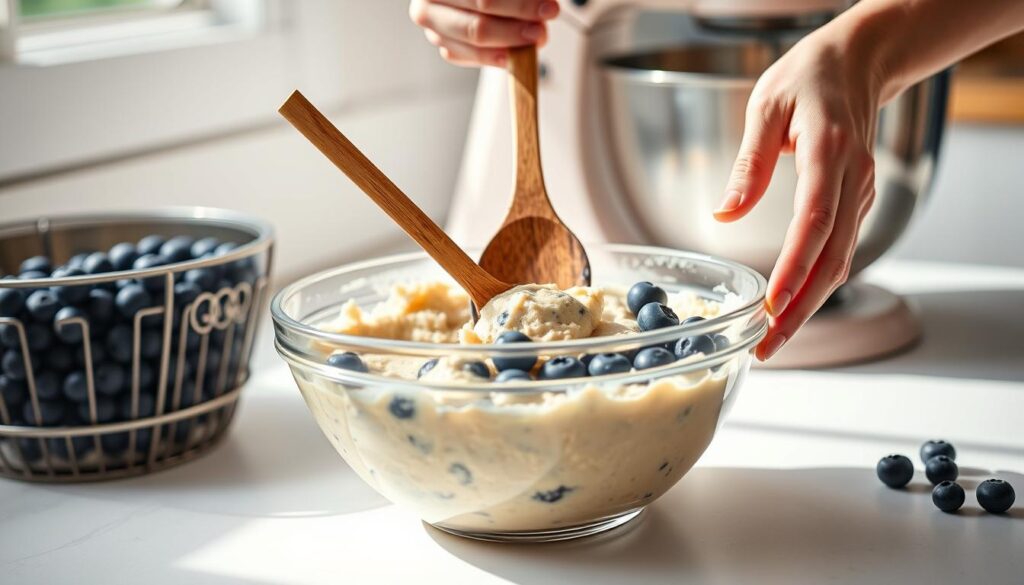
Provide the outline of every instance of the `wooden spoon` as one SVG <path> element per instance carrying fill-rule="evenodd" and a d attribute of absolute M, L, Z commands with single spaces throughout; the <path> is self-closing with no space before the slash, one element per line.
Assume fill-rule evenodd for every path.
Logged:
<path fill-rule="evenodd" d="M 552 207 L 544 183 L 541 166 L 537 120 L 537 93 L 538 75 L 536 46 L 511 49 L 509 57 L 510 87 L 513 107 L 516 159 L 513 201 L 503 224 L 484 250 L 480 260 L 480 266 L 499 279 L 514 283 L 554 283 L 561 288 L 590 284 L 591 274 L 588 257 L 580 241 L 564 224 Z"/>
<path fill-rule="evenodd" d="M 468 293 L 475 305 L 481 307 L 496 295 L 514 286 L 496 278 L 478 265 L 435 223 L 362 153 L 320 112 L 299 92 L 295 91 L 278 111 L 285 118 L 359 187 L 410 236 Z"/>

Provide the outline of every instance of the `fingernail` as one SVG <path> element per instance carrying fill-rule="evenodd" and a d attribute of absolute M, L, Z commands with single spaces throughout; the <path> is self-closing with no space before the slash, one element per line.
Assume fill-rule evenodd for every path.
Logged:
<path fill-rule="evenodd" d="M 776 317 L 783 313 L 792 299 L 791 293 L 787 290 L 784 290 L 775 295 L 774 299 L 770 300 L 768 304 L 768 311 L 771 316 Z"/>
<path fill-rule="evenodd" d="M 523 38 L 529 41 L 538 41 L 543 36 L 544 30 L 542 26 L 535 24 L 531 24 L 524 26 L 521 34 Z"/>
<path fill-rule="evenodd" d="M 726 213 L 734 211 L 739 207 L 742 200 L 742 196 L 740 192 L 736 190 L 732 190 L 727 193 L 725 198 L 715 213 Z"/>
<path fill-rule="evenodd" d="M 773 337 L 766 343 L 764 352 L 763 353 L 763 360 L 768 360 L 785 344 L 787 340 L 786 336 L 782 334 L 778 334 Z"/>
<path fill-rule="evenodd" d="M 555 18 L 559 12 L 559 6 L 557 2 L 552 1 L 548 1 L 541 4 L 538 11 L 539 17 L 545 20 Z"/>

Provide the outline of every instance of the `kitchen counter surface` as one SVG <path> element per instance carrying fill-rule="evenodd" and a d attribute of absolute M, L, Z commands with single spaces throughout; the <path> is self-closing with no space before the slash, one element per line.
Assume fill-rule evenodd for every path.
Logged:
<path fill-rule="evenodd" d="M 283 365 L 260 353 L 259 370 L 247 388 L 237 424 L 224 444 L 195 463 L 142 478 L 87 485 L 33 485 L 0 479 L 0 582 L 14 584 L 57 583 L 288 583 L 292 584 L 405 582 L 484 583 L 976 583 L 1020 585 L 1024 575 L 1024 270 L 891 261 L 872 268 L 868 278 L 907 295 L 925 318 L 925 340 L 910 352 L 878 363 L 824 371 L 755 371 L 723 428 L 696 469 L 629 527 L 596 538 L 551 545 L 499 545 L 466 541 L 434 530 L 382 499 L 350 472 L 318 431 Z M 901 451 L 915 459 L 921 441 L 943 437 L 956 445 L 968 502 L 958 515 L 945 515 L 932 506 L 927 482 L 919 470 L 909 491 L 888 490 L 874 477 L 874 464 L 884 454 Z M 1019 500 L 1009 515 L 994 516 L 980 512 L 972 493 L 977 481 L 996 474 L 1014 483 Z"/>

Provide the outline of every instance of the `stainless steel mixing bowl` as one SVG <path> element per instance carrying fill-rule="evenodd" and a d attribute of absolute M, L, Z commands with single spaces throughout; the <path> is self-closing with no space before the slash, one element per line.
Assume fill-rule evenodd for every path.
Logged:
<path fill-rule="evenodd" d="M 755 210 L 740 222 L 721 225 L 711 213 L 719 205 L 742 138 L 745 108 L 756 79 L 786 48 L 751 40 L 725 45 L 701 44 L 608 58 L 602 62 L 604 119 L 608 134 L 606 158 L 612 161 L 622 191 L 654 244 L 694 250 L 737 260 L 768 275 L 778 255 L 792 213 L 796 176 L 791 155 L 781 157 L 769 189 Z M 946 72 L 910 88 L 881 111 L 875 148 L 877 198 L 862 227 L 850 276 L 880 257 L 903 232 L 919 203 L 925 196 L 934 171 L 945 116 L 948 76 Z"/>

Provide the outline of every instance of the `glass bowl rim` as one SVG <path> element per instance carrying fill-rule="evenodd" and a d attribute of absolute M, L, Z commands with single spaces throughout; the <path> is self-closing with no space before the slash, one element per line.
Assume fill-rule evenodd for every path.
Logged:
<path fill-rule="evenodd" d="M 625 244 L 590 244 L 589 248 L 605 252 L 652 256 L 664 256 L 718 266 L 753 278 L 757 288 L 756 293 L 740 307 L 723 315 L 695 323 L 683 324 L 628 336 L 628 341 L 616 336 L 595 337 L 565 341 L 537 342 L 526 344 L 482 344 L 436 343 L 385 339 L 329 332 L 299 321 L 286 313 L 283 307 L 284 302 L 311 284 L 349 273 L 417 260 L 426 260 L 430 257 L 422 251 L 391 255 L 351 263 L 318 272 L 299 279 L 281 289 L 273 297 L 270 308 L 275 325 L 305 338 L 329 345 L 350 346 L 379 351 L 385 354 L 427 355 L 439 354 L 476 357 L 493 354 L 509 357 L 520 355 L 557 355 L 567 353 L 594 353 L 587 350 L 615 343 L 641 347 L 697 335 L 720 329 L 724 324 L 741 319 L 762 310 L 767 286 L 765 278 L 753 269 L 736 262 L 708 255 L 652 246 Z M 511 345 L 525 346 L 517 352 Z M 747 338 L 760 335 L 756 332 Z"/>

